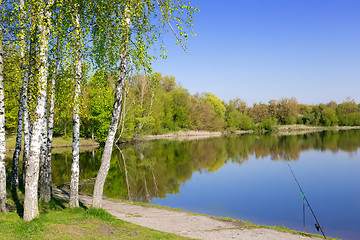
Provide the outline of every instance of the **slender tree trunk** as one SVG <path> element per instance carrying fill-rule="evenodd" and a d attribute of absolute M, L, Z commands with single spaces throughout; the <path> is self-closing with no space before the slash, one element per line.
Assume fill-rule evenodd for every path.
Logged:
<path fill-rule="evenodd" d="M 70 207 L 78 207 L 79 205 L 78 187 L 79 183 L 79 143 L 80 121 L 79 111 L 80 105 L 79 107 L 81 89 L 82 69 L 82 58 L 81 54 L 82 48 L 80 28 L 80 22 L 79 9 L 76 9 L 74 21 L 75 27 L 76 47 L 77 47 L 76 51 L 75 84 L 74 106 L 73 115 L 73 134 L 72 157 L 71 177 L 70 188 Z"/>
<path fill-rule="evenodd" d="M 29 94 L 28 90 L 29 82 L 33 82 L 34 80 L 35 57 L 35 45 L 36 29 L 35 29 L 30 39 L 30 54 L 29 59 L 27 80 L 24 85 L 23 106 L 23 111 L 24 115 L 23 118 L 24 144 L 23 159 L 23 169 L 22 173 L 23 183 L 25 186 L 26 178 L 26 171 L 28 164 L 29 155 L 30 147 L 30 120 L 28 102 L 29 98 Z M 32 19 L 32 23 L 33 25 L 33 21 Z"/>
<path fill-rule="evenodd" d="M 148 113 L 146 117 L 149 118 L 149 117 L 152 113 L 153 99 L 153 93 L 152 93 L 150 101 L 150 105 Z M 139 124 L 138 133 L 140 133 L 140 132 L 144 126 L 146 122 L 143 122 Z"/>
<path fill-rule="evenodd" d="M 46 150 L 44 153 L 44 157 L 41 157 L 40 162 L 43 159 L 40 169 L 40 199 L 45 202 L 49 202 L 51 198 L 52 194 L 52 190 L 51 186 L 52 182 L 51 161 L 52 142 L 53 136 L 54 115 L 55 99 L 55 92 L 56 80 L 58 71 L 58 67 L 60 59 L 59 50 L 60 52 L 59 45 L 59 34 L 58 32 L 57 41 L 55 61 L 54 72 L 51 81 L 50 109 L 49 113 L 47 129 L 48 129 L 47 138 L 43 144 Z"/>
<path fill-rule="evenodd" d="M 107 136 L 102 157 L 101 164 L 95 183 L 92 204 L 92 206 L 96 208 L 100 208 L 102 203 L 102 199 L 104 183 L 109 170 L 112 151 L 118 124 L 118 122 L 121 110 L 122 90 L 124 81 L 126 76 L 126 57 L 123 53 L 121 60 L 119 72 L 119 76 L 117 82 L 115 90 L 115 98 L 110 125 Z"/>
<path fill-rule="evenodd" d="M 48 66 L 47 62 L 48 54 L 48 41 L 51 16 L 50 7 L 53 3 L 53 1 L 49 1 L 45 6 L 40 7 L 39 12 L 38 30 L 39 32 L 39 62 L 40 64 L 39 69 L 38 90 L 37 103 L 35 109 L 35 119 L 32 127 L 30 149 L 28 162 L 28 166 L 26 172 L 25 194 L 24 203 L 24 221 L 30 221 L 38 216 L 38 191 L 39 169 L 39 160 L 40 156 L 41 140 L 44 136 L 42 130 L 43 126 L 46 101 L 47 82 L 48 72 Z"/>
<path fill-rule="evenodd" d="M 22 172 L 23 184 L 25 184 L 26 178 L 26 170 L 28 163 L 29 154 L 30 146 L 30 127 L 29 118 L 28 99 L 28 94 L 26 94 L 26 99 L 23 99 L 23 105 L 24 111 L 23 122 L 24 140 L 23 159 L 23 170 Z"/>
<path fill-rule="evenodd" d="M 120 124 L 121 128 L 118 140 L 117 141 L 120 139 L 123 133 L 124 128 L 125 124 L 126 112 L 127 114 L 126 109 L 126 105 L 128 93 L 130 89 L 130 85 L 126 87 L 123 103 L 123 108 L 121 113 L 121 117 Z"/>
<path fill-rule="evenodd" d="M 3 58 L 2 37 L 2 33 L 1 31 L 0 42 L 0 211 L 5 212 L 7 211 L 6 206 L 6 178 L 5 159 L 6 155 L 5 136 L 5 113 L 4 98 L 3 77 Z"/>
<path fill-rule="evenodd" d="M 48 150 L 47 147 L 47 93 L 46 91 L 45 100 L 45 108 L 44 115 L 42 123 L 41 145 L 40 152 L 40 158 L 39 162 L 40 166 L 39 165 L 40 170 L 39 181 L 39 196 L 41 201 L 48 202 L 50 201 L 50 186 L 49 189 L 47 188 L 48 182 L 48 174 L 49 170 L 47 169 L 48 167 L 46 163 L 46 158 Z"/>
<path fill-rule="evenodd" d="M 12 167 L 12 188 L 14 189 L 18 188 L 19 182 L 19 158 L 21 150 L 22 133 L 23 121 L 23 115 L 24 105 L 23 103 L 24 99 L 24 95 L 26 95 L 25 88 L 25 83 L 27 86 L 27 76 L 25 62 L 25 45 L 24 22 L 25 17 L 24 6 L 24 0 L 20 0 L 19 3 L 21 19 L 20 22 L 20 30 L 21 44 L 20 48 L 21 70 L 21 74 L 22 82 L 19 103 L 18 118 L 17 129 L 17 133 L 15 149 L 13 156 Z"/>
<path fill-rule="evenodd" d="M 117 129 L 121 110 L 121 106 L 123 87 L 127 72 L 127 59 L 128 55 L 127 48 L 127 43 L 131 33 L 130 30 L 130 25 L 129 8 L 125 6 L 124 14 L 125 20 L 123 23 L 122 27 L 124 31 L 123 41 L 121 47 L 120 63 L 118 77 L 115 89 L 115 94 L 112 115 L 108 132 L 101 161 L 101 165 L 94 185 L 94 189 L 92 203 L 92 207 L 101 208 L 102 202 L 103 189 L 107 175 L 109 170 L 112 151 L 113 146 Z"/>
<path fill-rule="evenodd" d="M 126 115 L 126 105 L 128 93 L 130 89 L 130 85 L 128 84 L 129 85 L 125 85 L 125 91 L 124 98 L 122 102 L 121 112 L 120 116 L 119 125 L 121 128 L 120 127 L 120 132 L 118 137 L 116 141 L 115 140 L 115 144 L 119 142 L 119 141 L 122 136 L 124 128 Z"/>
<path fill-rule="evenodd" d="M 18 171 L 19 173 L 19 158 L 21 150 L 22 135 L 23 119 L 23 103 L 24 97 L 23 99 L 24 91 L 24 87 L 25 81 L 27 81 L 26 76 L 22 76 L 22 84 L 20 93 L 19 106 L 18 114 L 17 133 L 16 139 L 15 150 L 13 155 L 12 168 L 12 173 L 11 180 L 12 184 L 12 189 L 17 189 L 19 184 Z M 24 73 L 25 69 L 24 63 L 22 61 L 21 66 L 21 70 L 22 74 Z M 24 54 L 23 49 L 20 53 L 20 57 L 24 62 Z"/>

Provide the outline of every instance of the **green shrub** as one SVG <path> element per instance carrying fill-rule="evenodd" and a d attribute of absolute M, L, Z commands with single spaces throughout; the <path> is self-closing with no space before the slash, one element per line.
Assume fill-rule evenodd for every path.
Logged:
<path fill-rule="evenodd" d="M 277 119 L 272 117 L 273 118 L 267 118 L 262 121 L 258 126 L 258 127 L 260 130 L 275 131 L 277 130 Z"/>

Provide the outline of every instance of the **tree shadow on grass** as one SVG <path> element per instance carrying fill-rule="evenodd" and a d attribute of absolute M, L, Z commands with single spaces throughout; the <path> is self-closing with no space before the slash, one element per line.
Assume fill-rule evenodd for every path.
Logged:
<path fill-rule="evenodd" d="M 22 202 L 19 199 L 19 195 L 17 189 L 13 188 L 11 191 L 12 198 L 14 202 L 17 214 L 22 218 L 23 218 L 24 207 Z"/>
<path fill-rule="evenodd" d="M 69 200 L 66 200 L 65 199 L 52 196 L 51 200 L 63 209 L 67 208 L 69 207 L 64 205 L 67 205 L 69 202 Z M 65 190 L 58 187 L 57 190 L 61 192 L 62 195 L 66 195 L 68 199 L 70 198 L 69 192 Z M 83 208 L 85 210 L 89 209 L 88 208 L 83 202 L 79 201 L 79 207 Z M 52 191 L 53 193 L 53 190 Z"/>

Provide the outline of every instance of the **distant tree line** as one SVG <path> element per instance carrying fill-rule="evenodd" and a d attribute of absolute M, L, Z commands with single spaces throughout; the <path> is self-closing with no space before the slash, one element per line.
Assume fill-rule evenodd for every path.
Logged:
<path fill-rule="evenodd" d="M 230 131 L 243 130 L 274 130 L 278 125 L 301 124 L 316 126 L 360 126 L 360 104 L 356 104 L 354 100 L 348 99 L 342 103 L 338 104 L 333 101 L 326 104 L 308 105 L 298 103 L 296 98 L 284 98 L 277 100 L 271 100 L 267 103 L 257 103 L 249 107 L 246 102 L 238 98 L 230 100 L 227 104 L 212 93 L 192 94 L 185 88 L 177 84 L 174 76 L 163 76 L 159 73 L 154 73 L 151 79 L 142 75 L 136 75 L 128 82 L 123 91 L 124 100 L 117 134 L 119 141 L 129 141 L 139 134 L 160 134 L 182 130 Z M 95 73 L 89 80 L 85 88 L 83 106 L 84 116 L 81 117 L 83 126 L 82 137 L 92 137 L 101 142 L 105 141 L 109 120 L 111 116 L 113 81 L 106 73 Z M 66 126 L 71 126 L 71 112 L 68 112 L 68 122 L 59 119 L 55 121 L 55 131 L 57 135 L 66 135 Z M 67 107 L 66 103 L 63 108 Z M 92 101 L 85 100 L 92 99 Z"/>
<path fill-rule="evenodd" d="M 151 79 L 143 75 L 135 75 L 124 85 L 122 107 L 117 135 L 118 141 L 129 141 L 139 134 L 159 134 L 182 130 L 230 131 L 243 130 L 274 130 L 278 125 L 301 124 L 316 126 L 360 126 L 360 104 L 356 104 L 354 100 L 349 99 L 339 104 L 333 101 L 326 104 L 308 105 L 298 103 L 296 98 L 284 98 L 277 100 L 271 100 L 267 103 L 256 103 L 249 107 L 246 102 L 238 98 L 230 100 L 227 104 L 212 93 L 195 94 L 191 95 L 187 89 L 177 84 L 174 76 L 163 76 L 159 73 L 154 73 Z M 112 75 L 102 71 L 98 71 L 88 78 L 83 84 L 80 118 L 82 127 L 80 131 L 82 136 L 88 138 L 93 138 L 100 142 L 105 142 L 111 118 L 115 85 Z M 63 136 L 72 137 L 72 116 L 73 110 L 72 103 L 73 95 L 71 81 L 59 81 L 56 91 L 54 130 L 55 136 Z M 5 81 L 6 109 L 6 124 L 8 133 L 16 131 L 17 111 L 19 92 L 19 79 L 14 78 L 10 81 Z"/>

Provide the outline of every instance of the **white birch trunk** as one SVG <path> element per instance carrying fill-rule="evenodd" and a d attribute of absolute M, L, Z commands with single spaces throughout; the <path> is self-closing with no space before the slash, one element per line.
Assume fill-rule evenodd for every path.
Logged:
<path fill-rule="evenodd" d="M 23 99 L 23 106 L 24 110 L 23 123 L 24 141 L 23 158 L 23 163 L 22 180 L 24 185 L 25 185 L 26 177 L 26 169 L 28 165 L 28 161 L 30 148 L 30 124 L 28 104 L 28 94 L 26 94 L 26 99 Z M 26 89 L 27 91 L 27 87 L 26 85 Z"/>
<path fill-rule="evenodd" d="M 79 107 L 81 87 L 82 71 L 81 41 L 80 30 L 80 18 L 79 13 L 77 8 L 76 10 L 74 22 L 75 26 L 76 44 L 77 49 L 76 50 L 76 54 L 75 81 L 74 109 L 73 114 L 73 134 L 72 157 L 71 177 L 70 186 L 70 207 L 79 207 L 79 198 L 78 194 L 79 176 L 79 140 L 80 124 Z"/>
<path fill-rule="evenodd" d="M 121 110 L 121 106 L 123 87 L 127 72 L 127 42 L 130 37 L 130 24 L 129 9 L 126 7 L 124 11 L 125 20 L 122 27 L 124 32 L 123 40 L 121 48 L 120 64 L 118 77 L 115 89 L 115 94 L 112 115 L 102 157 L 101 164 L 94 186 L 94 189 L 92 203 L 92 207 L 101 208 L 102 202 L 103 189 L 107 175 L 109 170 L 112 151 L 113 146 L 117 129 Z"/>
<path fill-rule="evenodd" d="M 126 105 L 128 93 L 130 89 L 130 86 L 129 83 L 127 87 L 125 84 L 125 91 L 124 98 L 122 102 L 121 114 L 120 115 L 119 125 L 121 128 L 120 127 L 120 132 L 118 137 L 115 143 L 118 143 L 120 139 L 122 136 L 124 129 L 126 114 Z"/>
<path fill-rule="evenodd" d="M 46 158 L 48 150 L 47 147 L 47 94 L 46 92 L 45 101 L 45 107 L 44 116 L 42 122 L 41 146 L 40 151 L 40 167 L 39 188 L 39 192 L 40 200 L 45 202 L 49 202 L 51 194 L 50 193 L 50 186 L 48 186 L 48 177 L 49 179 L 48 173 L 49 171 L 48 166 L 46 162 Z"/>
<path fill-rule="evenodd" d="M 17 189 L 19 184 L 18 171 L 19 173 L 19 158 L 21 150 L 22 133 L 23 119 L 23 103 L 24 97 L 23 99 L 24 91 L 24 85 L 26 80 L 27 82 L 27 78 L 26 76 L 22 76 L 22 83 L 19 102 L 18 119 L 17 128 L 17 132 L 15 150 L 13 155 L 12 168 L 12 174 L 11 179 L 12 185 L 12 189 Z M 22 61 L 21 66 L 21 70 L 22 74 L 24 73 L 25 69 L 24 63 Z M 22 50 L 20 53 L 20 57 L 23 61 L 24 57 L 24 53 Z"/>
<path fill-rule="evenodd" d="M 115 90 L 115 97 L 112 114 L 110 125 L 107 136 L 102 157 L 101 164 L 95 183 L 94 188 L 92 203 L 92 207 L 101 208 L 104 183 L 109 170 L 112 151 L 118 124 L 118 122 L 121 110 L 122 90 L 124 81 L 126 76 L 126 58 L 125 54 L 122 54 L 119 72 L 119 76 L 117 82 Z"/>
<path fill-rule="evenodd" d="M 5 112 L 4 99 L 3 78 L 3 57 L 2 40 L 2 36 L 0 36 L 0 211 L 5 212 L 7 211 L 6 206 L 6 178 L 5 159 L 6 155 L 5 136 Z"/>
<path fill-rule="evenodd" d="M 51 186 L 52 182 L 51 159 L 52 144 L 53 134 L 54 116 L 55 100 L 55 93 L 56 81 L 58 70 L 59 63 L 60 61 L 59 36 L 58 34 L 57 39 L 56 53 L 55 62 L 54 73 L 52 77 L 51 84 L 50 107 L 49 111 L 48 124 L 47 148 L 47 152 L 45 160 L 45 164 L 46 168 L 43 169 L 46 170 L 46 181 L 44 187 L 44 199 L 42 199 L 46 202 L 49 202 L 51 198 L 52 194 L 52 190 Z"/>
<path fill-rule="evenodd" d="M 39 163 L 41 142 L 43 131 L 42 131 L 44 119 L 46 100 L 48 69 L 47 59 L 48 55 L 48 43 L 50 23 L 51 17 L 50 6 L 52 6 L 53 1 L 49 1 L 45 6 L 40 7 L 39 12 L 38 33 L 39 31 L 39 59 L 40 63 L 39 70 L 38 89 L 37 103 L 35 109 L 35 117 L 31 133 L 31 139 L 28 166 L 26 170 L 25 195 L 24 202 L 24 221 L 30 221 L 38 216 L 38 191 L 39 169 Z"/>
<path fill-rule="evenodd" d="M 25 186 L 26 178 L 26 171 L 28 164 L 29 155 L 30 147 L 30 120 L 28 103 L 29 95 L 28 89 L 29 81 L 33 81 L 34 77 L 35 57 L 35 38 L 36 32 L 35 30 L 30 39 L 30 54 L 29 59 L 27 81 L 24 85 L 23 105 L 24 114 L 23 119 L 24 142 L 23 161 L 23 169 L 22 173 L 23 183 Z"/>
<path fill-rule="evenodd" d="M 26 96 L 25 87 L 25 83 L 27 86 L 27 76 L 25 62 L 25 46 L 24 21 L 20 19 L 20 31 L 21 43 L 20 50 L 21 70 L 21 74 L 22 82 L 19 103 L 18 118 L 17 129 L 17 133 L 15 149 L 13 156 L 12 167 L 12 188 L 17 189 L 19 185 L 19 158 L 21 150 L 22 131 L 23 123 L 23 113 L 24 107 L 23 103 L 24 99 L 24 93 Z M 24 0 L 19 0 L 19 4 L 21 19 L 25 19 L 24 4 Z"/>

